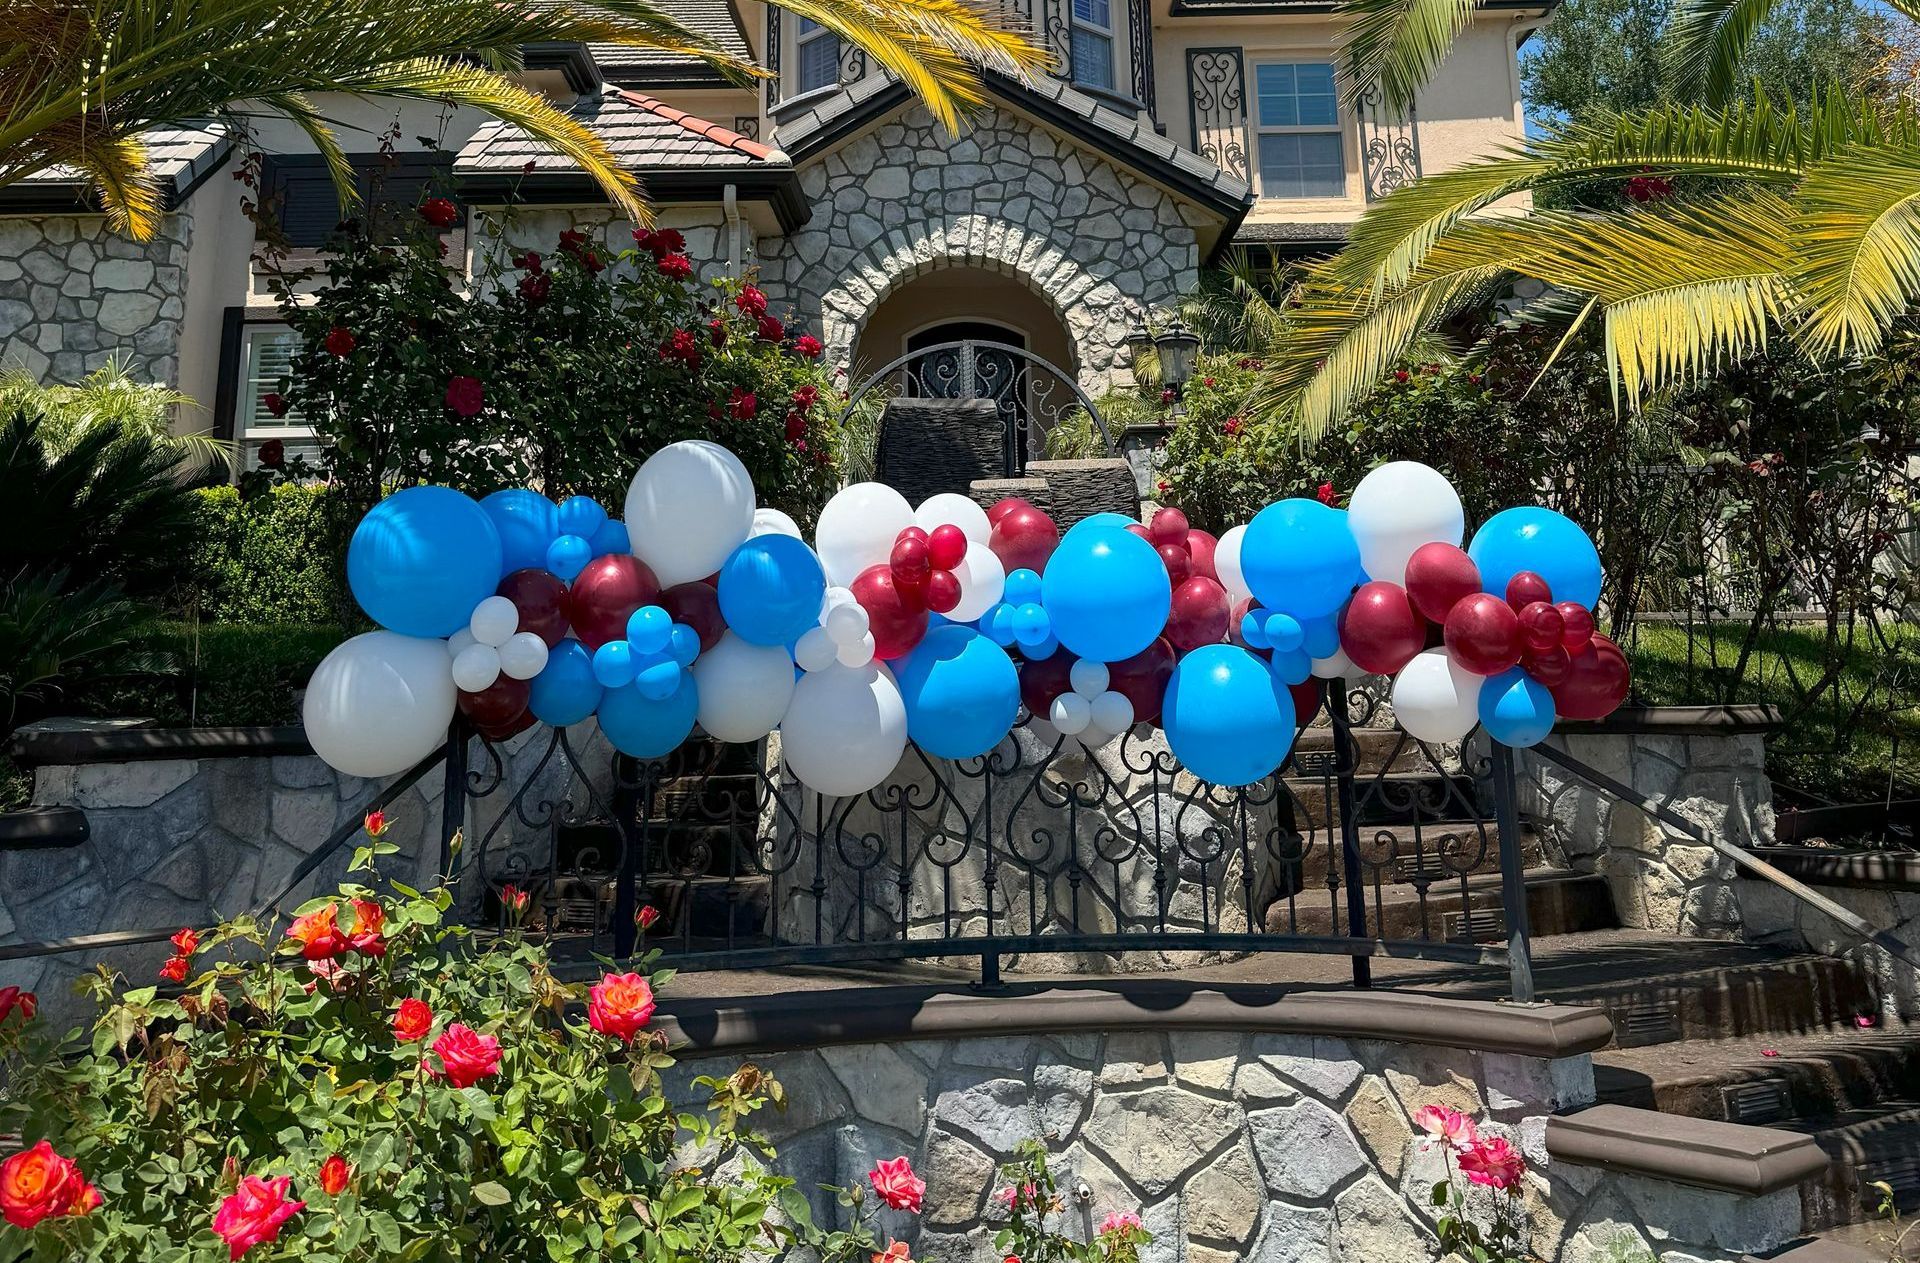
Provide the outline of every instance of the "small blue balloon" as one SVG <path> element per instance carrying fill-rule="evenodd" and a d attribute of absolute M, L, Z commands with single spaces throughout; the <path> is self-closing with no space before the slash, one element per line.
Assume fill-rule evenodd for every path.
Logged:
<path fill-rule="evenodd" d="M 1165 697 L 1161 720 L 1172 752 L 1190 772 L 1203 780 L 1228 787 L 1250 784 L 1272 774 L 1285 761 L 1297 730 L 1293 699 L 1265 663 L 1245 649 L 1217 643 L 1191 651 L 1177 663 Z"/>
<path fill-rule="evenodd" d="M 1302 621 L 1303 646 L 1309 657 L 1316 660 L 1331 658 L 1340 651 L 1338 615 L 1327 615 Z"/>
<path fill-rule="evenodd" d="M 1270 666 L 1276 678 L 1286 685 L 1299 684 L 1311 677 L 1312 660 L 1303 649 L 1298 648 L 1288 651 L 1283 651 L 1276 648 L 1273 653 Z"/>
<path fill-rule="evenodd" d="M 629 618 L 627 625 L 627 639 L 631 641 L 635 650 L 645 654 L 656 654 L 664 652 L 671 643 L 672 619 L 665 609 L 656 605 L 646 605 L 639 608 Z"/>
<path fill-rule="evenodd" d="M 1043 606 L 1036 602 L 1027 602 L 1014 609 L 1012 617 L 1012 631 L 1015 639 L 1024 649 L 1040 645 L 1052 637 L 1052 623 Z"/>
<path fill-rule="evenodd" d="M 664 757 L 681 745 L 691 733 L 698 710 L 697 684 L 692 673 L 683 671 L 673 692 L 664 699 L 649 698 L 635 685 L 609 690 L 603 697 L 598 713 L 598 724 L 616 750 L 633 757 L 647 759 Z"/>
<path fill-rule="evenodd" d="M 561 502 L 557 509 L 556 521 L 558 530 L 563 534 L 579 536 L 589 539 L 609 520 L 606 510 L 589 496 L 575 495 Z"/>
<path fill-rule="evenodd" d="M 672 625 L 669 648 L 670 655 L 681 667 L 691 667 L 697 659 L 700 649 L 700 643 L 698 633 L 688 625 L 677 623 Z"/>
<path fill-rule="evenodd" d="M 595 674 L 592 655 L 578 640 L 564 639 L 549 652 L 546 666 L 531 680 L 529 708 L 537 720 L 555 727 L 565 727 L 582 721 L 594 713 L 600 701 L 603 689 Z"/>
<path fill-rule="evenodd" d="M 594 532 L 591 538 L 594 558 L 615 554 L 630 553 L 630 540 L 624 523 L 616 520 L 609 519 Z"/>
<path fill-rule="evenodd" d="M 403 635 L 427 638 L 445 637 L 466 626 L 477 604 L 494 593 L 505 571 L 500 535 L 486 511 L 470 498 L 450 488 L 423 486 L 398 491 L 373 507 L 355 528 L 348 551 L 347 572 L 350 589 L 362 609 L 380 626 Z"/>
<path fill-rule="evenodd" d="M 503 574 L 525 568 L 538 568 L 545 565 L 549 547 L 559 534 L 556 507 L 545 497 L 524 487 L 494 492 L 480 501 L 480 506 L 493 522 L 501 539 L 503 555 Z"/>
<path fill-rule="evenodd" d="M 1479 569 L 1483 590 L 1503 598 L 1512 577 L 1521 571 L 1532 571 L 1546 580 L 1555 601 L 1573 601 L 1592 609 L 1598 601 L 1602 584 L 1602 571 L 1597 549 L 1584 531 L 1566 516 L 1545 508 L 1524 506 L 1506 509 L 1488 520 L 1475 534 L 1466 551 Z"/>
<path fill-rule="evenodd" d="M 928 753 L 940 758 L 961 759 L 982 755 L 993 749 L 1009 732 L 1020 705 L 1018 671 L 1004 650 L 976 632 L 956 624 L 930 630 L 910 653 L 894 667 L 907 715 L 909 737 Z"/>
<path fill-rule="evenodd" d="M 1480 721 L 1494 740 L 1513 748 L 1525 748 L 1538 744 L 1550 734 L 1556 718 L 1556 709 L 1551 692 L 1518 666 L 1485 680 L 1479 695 L 1478 705 Z"/>
<path fill-rule="evenodd" d="M 775 533 L 747 539 L 729 556 L 719 572 L 718 597 L 722 615 L 732 631 L 752 644 L 783 645 L 818 623 L 827 583 L 820 561 L 803 541 L 784 534 Z"/>
<path fill-rule="evenodd" d="M 563 534 L 554 540 L 547 550 L 544 567 L 565 582 L 571 583 L 593 558 L 593 547 L 587 539 L 575 534 Z"/>
<path fill-rule="evenodd" d="M 1059 642 L 1078 656 L 1102 662 L 1119 662 L 1149 647 L 1165 627 L 1171 604 L 1171 585 L 1165 565 L 1150 542 L 1119 527 L 1087 527 L 1084 522 L 1067 533 L 1049 559 L 1042 581 L 1043 604 Z"/>
<path fill-rule="evenodd" d="M 1005 648 L 1015 643 L 1014 608 L 1003 600 L 991 607 L 979 622 L 982 632 L 997 645 Z"/>
<path fill-rule="evenodd" d="M 592 661 L 593 670 L 596 680 L 606 689 L 618 689 L 630 685 L 636 677 L 638 667 L 631 645 L 626 640 L 614 640 L 603 644 L 593 652 Z"/>
<path fill-rule="evenodd" d="M 650 662 L 641 668 L 635 678 L 635 686 L 648 700 L 661 701 L 673 695 L 677 688 L 684 670 L 678 662 L 669 657 Z"/>
<path fill-rule="evenodd" d="M 1346 601 L 1362 575 L 1359 550 L 1344 512 L 1312 500 L 1294 498 L 1277 502 L 1261 510 L 1248 526 L 1241 545 L 1241 570 L 1253 595 L 1267 608 L 1304 620 L 1336 612 Z"/>
<path fill-rule="evenodd" d="M 1049 631 L 1045 640 L 1034 646 L 1020 645 L 1020 650 L 1024 658 L 1033 661 L 1038 661 L 1047 659 L 1057 652 L 1060 646 L 1058 639 Z"/>
<path fill-rule="evenodd" d="M 1304 631 L 1300 622 L 1289 614 L 1275 612 L 1265 618 L 1262 628 L 1267 644 L 1277 653 L 1290 653 L 1299 649 L 1304 642 Z"/>
<path fill-rule="evenodd" d="M 1264 611 L 1257 607 L 1248 611 L 1241 620 L 1240 629 L 1241 635 L 1249 647 L 1256 649 L 1270 649 L 1271 645 L 1266 636 Z"/>
<path fill-rule="evenodd" d="M 1039 602 L 1042 598 L 1042 580 L 1036 572 L 1027 568 L 1019 568 L 1007 574 L 1004 582 L 1003 599 L 1008 603 L 1016 606 Z"/>

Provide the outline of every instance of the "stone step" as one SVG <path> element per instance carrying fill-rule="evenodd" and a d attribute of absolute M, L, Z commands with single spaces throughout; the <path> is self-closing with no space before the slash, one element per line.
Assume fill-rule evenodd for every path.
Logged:
<path fill-rule="evenodd" d="M 1909 1098 L 1884 1101 L 1818 1121 L 1785 1124 L 1786 1129 L 1807 1132 L 1827 1153 L 1831 1162 L 1825 1177 L 1802 1185 L 1802 1210 L 1805 1230 L 1814 1231 L 1877 1219 L 1886 1200 L 1903 1215 L 1920 1207 L 1920 1100 Z"/>
<path fill-rule="evenodd" d="M 1462 873 L 1477 874 L 1498 872 L 1500 863 L 1498 837 L 1493 822 L 1443 821 L 1420 824 L 1364 824 L 1358 832 L 1363 872 L 1370 879 L 1377 870 L 1383 882 L 1397 885 L 1411 883 L 1424 874 L 1433 883 Z M 1338 827 L 1301 833 L 1297 842 L 1289 840 L 1277 844 L 1282 858 L 1273 866 L 1280 893 L 1325 890 L 1330 866 L 1344 876 Z M 1520 836 L 1523 868 L 1546 867 L 1543 839 L 1531 822 L 1522 820 Z"/>
<path fill-rule="evenodd" d="M 1411 823 L 1415 821 L 1458 820 L 1480 814 L 1471 777 L 1418 770 L 1359 776 L 1353 785 L 1358 819 L 1364 823 Z M 1327 776 L 1284 778 L 1291 794 L 1297 827 L 1332 825 L 1340 820 L 1338 807 L 1339 781 Z"/>
<path fill-rule="evenodd" d="M 1383 771 L 1410 772 L 1432 769 L 1419 744 L 1397 728 L 1356 727 L 1348 730 L 1353 746 L 1356 775 L 1364 777 Z M 1333 774 L 1334 734 L 1330 727 L 1310 727 L 1298 733 L 1294 746 L 1294 772 L 1303 780 Z"/>
<path fill-rule="evenodd" d="M 1499 942 L 1507 936 L 1498 872 L 1437 881 L 1429 884 L 1367 885 L 1365 889 L 1368 932 L 1377 937 L 1462 942 Z M 1563 869 L 1535 869 L 1526 874 L 1529 922 L 1533 933 L 1541 937 L 1608 928 L 1617 924 L 1605 878 Z M 1289 899 L 1284 897 L 1267 909 L 1263 925 L 1271 933 L 1330 935 L 1345 928 L 1345 893 L 1332 896 L 1324 889 Z"/>
<path fill-rule="evenodd" d="M 1720 1040 L 1693 1040 L 1635 1048 L 1604 1050 L 1593 1057 L 1597 1099 L 1699 1118 L 1760 1126 L 1828 1117 L 1889 1099 L 1920 1099 L 1920 1034 L 1847 1026 L 1825 1031 Z"/>

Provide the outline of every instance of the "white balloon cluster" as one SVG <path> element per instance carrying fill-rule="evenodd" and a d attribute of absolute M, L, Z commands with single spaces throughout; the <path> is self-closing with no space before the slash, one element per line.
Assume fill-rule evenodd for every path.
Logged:
<path fill-rule="evenodd" d="M 855 599 L 852 591 L 843 587 L 829 587 L 823 602 L 820 623 L 802 635 L 795 646 L 794 661 L 805 672 L 821 671 L 837 663 L 851 667 L 865 666 L 874 660 L 876 646 L 867 612 Z"/>
<path fill-rule="evenodd" d="M 519 611 L 506 596 L 494 595 L 484 598 L 474 609 L 467 628 L 459 630 L 445 643 L 452 660 L 452 678 L 457 688 L 475 694 L 493 685 L 502 674 L 517 680 L 531 680 L 546 667 L 550 650 L 540 634 L 518 631 Z"/>
<path fill-rule="evenodd" d="M 1071 690 L 1055 699 L 1047 719 L 1062 734 L 1076 738 L 1089 749 L 1101 748 L 1131 728 L 1135 718 L 1133 704 L 1126 695 L 1110 688 L 1110 673 L 1106 664 L 1088 658 L 1073 662 L 1069 676 Z"/>

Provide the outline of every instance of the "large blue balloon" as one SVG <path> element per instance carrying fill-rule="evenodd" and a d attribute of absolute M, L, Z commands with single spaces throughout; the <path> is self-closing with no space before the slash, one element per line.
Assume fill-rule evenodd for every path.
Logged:
<path fill-rule="evenodd" d="M 1343 512 L 1313 500 L 1292 498 L 1265 507 L 1250 522 L 1243 537 L 1240 558 L 1242 572 L 1253 595 L 1268 609 L 1285 613 L 1302 622 L 1333 613 L 1344 604 L 1362 576 L 1359 549 Z"/>
<path fill-rule="evenodd" d="M 1560 513 L 1545 508 L 1526 506 L 1504 509 L 1479 527 L 1467 550 L 1480 572 L 1483 590 L 1504 597 L 1510 580 L 1519 572 L 1532 571 L 1546 580 L 1555 601 L 1573 601 L 1592 609 L 1599 599 L 1602 581 L 1601 563 L 1593 542 L 1578 525 Z"/>
<path fill-rule="evenodd" d="M 546 666 L 531 680 L 529 708 L 537 720 L 556 727 L 563 727 L 580 722 L 593 714 L 600 702 L 603 690 L 595 677 L 591 653 L 578 640 L 564 639 L 549 652 Z"/>
<path fill-rule="evenodd" d="M 909 737 L 930 754 L 947 759 L 965 759 L 988 753 L 1007 735 L 1018 713 L 1020 698 L 1018 671 L 1002 647 L 967 627 L 952 624 L 930 630 L 921 641 L 894 669 L 907 714 Z"/>
<path fill-rule="evenodd" d="M 405 489 L 387 497 L 365 515 L 354 531 L 347 556 L 348 585 L 361 608 L 380 626 L 400 634 L 425 638 L 445 637 L 466 626 L 476 605 L 494 593 L 504 572 L 500 537 L 487 513 L 469 497 L 449 488 L 424 486 Z"/>
<path fill-rule="evenodd" d="M 1064 532 L 1062 538 L 1077 532 L 1095 530 L 1105 527 L 1116 527 L 1122 529 L 1140 524 L 1137 519 L 1112 511 L 1101 511 L 1093 514 L 1075 523 Z"/>
<path fill-rule="evenodd" d="M 1262 661 L 1244 648 L 1214 643 L 1192 651 L 1177 663 L 1165 697 L 1161 720 L 1172 752 L 1193 775 L 1223 787 L 1251 784 L 1275 772 L 1288 756 L 1296 729 L 1295 706 L 1288 691 Z"/>
<path fill-rule="evenodd" d="M 556 520 L 557 529 L 560 533 L 590 538 L 609 520 L 605 509 L 589 497 L 576 494 L 557 505 Z"/>
<path fill-rule="evenodd" d="M 1061 539 L 1042 576 L 1043 603 L 1058 641 L 1077 656 L 1103 662 L 1119 662 L 1149 647 L 1165 627 L 1171 604 L 1171 586 L 1167 569 L 1151 543 L 1118 526 L 1089 527 L 1082 522 Z"/>
<path fill-rule="evenodd" d="M 491 493 L 479 503 L 494 524 L 501 540 L 505 573 L 524 568 L 545 568 L 548 550 L 559 534 L 556 506 L 545 497 L 528 489 L 516 488 Z"/>
<path fill-rule="evenodd" d="M 697 685 L 691 672 L 682 671 L 678 686 L 670 695 L 658 700 L 647 697 L 636 684 L 607 690 L 602 698 L 598 713 L 600 727 L 616 750 L 636 758 L 661 758 L 672 752 L 691 734 L 698 708 Z"/>
<path fill-rule="evenodd" d="M 1518 666 L 1486 680 L 1479 694 L 1478 706 L 1481 723 L 1495 740 L 1514 748 L 1526 748 L 1542 742 L 1551 731 L 1556 718 L 1555 704 L 1551 692 Z"/>
<path fill-rule="evenodd" d="M 729 628 L 747 642 L 762 645 L 785 645 L 819 622 L 826 586 L 825 573 L 818 558 L 803 541 L 784 534 L 772 533 L 749 539 L 734 550 L 720 569 L 718 588 L 719 608 Z"/>

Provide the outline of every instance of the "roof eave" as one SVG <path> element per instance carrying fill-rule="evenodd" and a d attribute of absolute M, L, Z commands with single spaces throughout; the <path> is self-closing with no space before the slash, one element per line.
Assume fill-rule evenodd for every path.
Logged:
<path fill-rule="evenodd" d="M 0 215 L 96 215 L 104 213 L 96 186 L 85 180 L 37 180 L 27 179 L 0 187 Z M 233 143 L 229 136 L 220 135 L 205 151 L 167 179 L 161 191 L 161 210 L 168 213 L 177 211 L 205 180 L 225 164 L 232 151 Z"/>
<path fill-rule="evenodd" d="M 802 194 L 797 173 L 791 166 L 758 165 L 736 168 L 636 169 L 648 199 L 659 204 L 724 202 L 726 188 L 731 185 L 740 199 L 767 203 L 784 233 L 795 231 L 811 219 L 811 208 Z M 605 203 L 606 197 L 598 184 L 582 172 L 456 172 L 454 178 L 465 202 L 480 205 L 572 205 Z"/>

